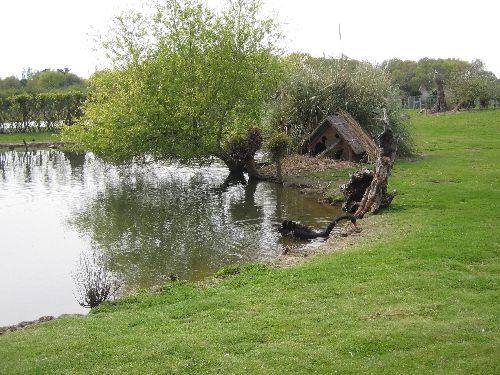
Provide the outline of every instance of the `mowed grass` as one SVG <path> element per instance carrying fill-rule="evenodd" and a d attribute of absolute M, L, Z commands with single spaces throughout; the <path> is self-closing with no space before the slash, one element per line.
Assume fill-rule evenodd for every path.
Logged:
<path fill-rule="evenodd" d="M 0 144 L 9 144 L 22 143 L 24 139 L 27 143 L 34 142 L 54 142 L 60 140 L 60 136 L 58 133 L 50 132 L 29 132 L 27 133 L 0 133 Z"/>
<path fill-rule="evenodd" d="M 284 269 L 255 265 L 242 266 L 236 276 L 229 276 L 216 286 L 202 287 L 182 282 L 169 284 L 156 294 L 140 294 L 98 308 L 89 317 L 65 317 L 0 337 L 0 373 L 61 373 L 274 374 L 500 374 L 500 284 L 499 208 L 500 196 L 500 110 L 473 113 L 455 113 L 437 116 L 415 115 L 412 120 L 416 142 L 423 157 L 412 161 L 397 161 L 389 184 L 400 191 L 389 210 L 362 221 L 381 226 L 381 238 L 340 252 L 314 257 L 302 265 Z"/>

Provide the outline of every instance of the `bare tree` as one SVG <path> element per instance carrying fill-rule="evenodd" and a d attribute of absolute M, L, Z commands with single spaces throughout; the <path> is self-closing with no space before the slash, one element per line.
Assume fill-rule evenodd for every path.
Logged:
<path fill-rule="evenodd" d="M 120 285 L 118 280 L 109 270 L 103 255 L 94 250 L 89 253 L 82 253 L 80 257 L 78 269 L 74 275 L 74 279 L 76 286 L 78 303 L 82 306 L 88 308 L 92 308 L 96 307 L 103 302 L 109 299 L 118 289 Z"/>

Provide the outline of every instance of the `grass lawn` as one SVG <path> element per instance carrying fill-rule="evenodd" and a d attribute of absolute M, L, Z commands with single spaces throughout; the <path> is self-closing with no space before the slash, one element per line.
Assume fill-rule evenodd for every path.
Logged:
<path fill-rule="evenodd" d="M 500 110 L 431 116 L 415 114 L 412 118 L 415 139 L 422 157 L 413 161 L 396 161 L 389 188 L 396 188 L 399 193 L 388 210 L 360 222 L 374 223 L 387 230 L 388 236 L 341 251 L 311 258 L 302 265 L 284 269 L 256 265 L 242 266 L 238 275 L 228 277 L 215 286 L 201 287 L 181 282 L 168 284 L 157 294 L 138 294 L 112 304 L 103 305 L 87 317 L 65 317 L 23 330 L 0 336 L 0 373 L 85 373 L 250 374 L 500 374 L 500 252 L 498 228 L 500 216 Z"/>
<path fill-rule="evenodd" d="M 0 133 L 0 144 L 21 143 L 23 142 L 23 138 L 27 143 L 34 142 L 50 142 L 59 141 L 60 137 L 58 133 L 50 132 L 30 132 L 28 133 Z"/>

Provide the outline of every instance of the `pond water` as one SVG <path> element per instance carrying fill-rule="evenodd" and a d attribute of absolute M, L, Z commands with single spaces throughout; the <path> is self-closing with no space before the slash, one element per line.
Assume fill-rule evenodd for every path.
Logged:
<path fill-rule="evenodd" d="M 213 164 L 209 167 L 166 165 L 157 162 L 130 166 L 112 166 L 97 159 L 91 154 L 66 153 L 56 150 L 39 150 L 26 152 L 0 152 L 0 327 L 24 320 L 32 320 L 44 315 L 86 312 L 77 302 L 74 278 L 82 252 L 98 251 L 107 259 L 110 268 L 123 282 L 122 293 L 134 288 L 149 287 L 163 283 L 172 272 L 182 279 L 196 280 L 207 276 L 225 265 L 251 261 L 268 261 L 281 254 L 285 246 L 316 246 L 319 242 L 295 244 L 282 239 L 275 226 L 287 217 L 318 228 L 324 227 L 338 212 L 333 208 L 306 198 L 295 189 L 287 189 L 269 182 L 231 184 L 226 181 L 228 171 L 223 165 Z"/>

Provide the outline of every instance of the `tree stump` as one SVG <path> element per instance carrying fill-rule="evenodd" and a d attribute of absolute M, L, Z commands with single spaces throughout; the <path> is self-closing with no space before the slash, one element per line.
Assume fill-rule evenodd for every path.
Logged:
<path fill-rule="evenodd" d="M 367 189 L 370 185 L 373 179 L 373 172 L 367 169 L 363 169 L 356 172 L 351 175 L 349 180 L 347 183 L 340 186 L 340 191 L 344 194 L 345 200 L 342 208 L 345 212 L 354 213 L 356 212 Z"/>
<path fill-rule="evenodd" d="M 344 194 L 346 198 L 343 209 L 348 212 L 354 212 L 356 217 L 361 218 L 369 211 L 373 213 L 378 213 L 380 209 L 387 207 L 392 201 L 396 194 L 396 190 L 387 194 L 388 175 L 389 176 L 395 159 L 398 145 L 398 141 L 394 134 L 384 109 L 384 115 L 383 119 L 384 127 L 384 131 L 378 136 L 378 145 L 379 149 L 374 172 L 365 169 L 354 173 L 347 184 L 341 186 L 341 190 Z"/>

